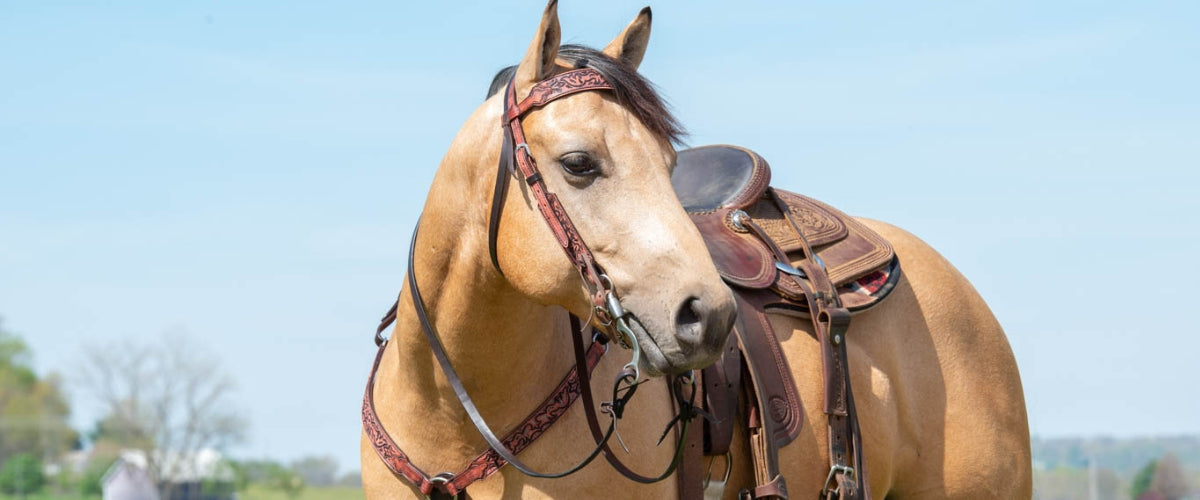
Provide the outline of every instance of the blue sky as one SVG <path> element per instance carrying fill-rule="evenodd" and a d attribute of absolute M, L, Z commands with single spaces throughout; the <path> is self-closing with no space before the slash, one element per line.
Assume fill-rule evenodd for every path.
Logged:
<path fill-rule="evenodd" d="M 349 470 L 357 467 L 359 397 L 372 354 L 371 328 L 401 284 L 408 236 L 437 163 L 465 117 L 480 103 L 493 72 L 521 56 L 537 24 L 542 4 L 482 3 L 129 2 L 113 3 L 6 2 L 0 5 L 0 317 L 33 345 L 38 370 L 70 373 L 84 343 L 185 331 L 219 357 L 239 382 L 236 400 L 252 421 L 251 438 L 237 454 L 286 458 L 330 452 Z M 654 5 L 654 31 L 642 72 L 658 84 L 691 132 L 691 144 L 736 143 L 757 150 L 772 163 L 776 185 L 815 196 L 851 213 L 898 223 L 936 246 L 972 280 L 1007 330 L 1023 374 L 1032 430 L 1040 436 L 1200 433 L 1196 362 L 1200 341 L 1193 317 L 1193 262 L 1200 253 L 1200 125 L 1199 6 L 1193 2 L 1006 2 L 943 3 L 681 2 Z M 565 2 L 559 7 L 565 41 L 603 46 L 644 6 L 642 2 Z M 76 422 L 83 428 L 98 416 L 84 395 L 76 394 Z"/>

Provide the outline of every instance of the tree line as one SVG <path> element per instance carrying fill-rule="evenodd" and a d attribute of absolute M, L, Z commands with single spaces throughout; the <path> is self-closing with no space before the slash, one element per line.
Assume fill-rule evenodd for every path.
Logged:
<path fill-rule="evenodd" d="M 223 450 L 244 441 L 247 423 L 231 400 L 234 383 L 215 359 L 181 333 L 171 333 L 149 342 L 124 341 L 84 346 L 69 383 L 72 388 L 89 397 L 102 408 L 102 417 L 87 430 L 74 430 L 70 424 L 71 407 L 63 389 L 67 379 L 54 372 L 40 378 L 33 368 L 30 346 L 0 323 L 0 494 L 22 496 L 40 492 L 89 497 L 101 495 L 101 478 L 118 459 L 133 452 L 144 460 L 145 471 L 159 491 L 160 498 L 169 498 L 175 476 L 188 466 L 182 457 L 194 457 L 203 449 Z M 311 456 L 287 463 L 267 459 L 238 461 L 228 459 L 219 465 L 222 475 L 210 486 L 244 491 L 252 486 L 278 490 L 293 498 L 310 486 L 357 485 L 357 471 L 340 475 L 337 462 L 330 456 Z"/>
<path fill-rule="evenodd" d="M 70 407 L 63 391 L 62 377 L 54 374 L 39 378 L 32 367 L 32 353 L 26 343 L 19 337 L 6 331 L 0 321 L 0 494 L 22 494 L 38 491 L 44 487 L 46 480 L 42 464 L 81 446 L 80 435 L 69 426 Z"/>
<path fill-rule="evenodd" d="M 1194 499 L 1200 492 L 1200 438 L 1193 436 L 1150 438 L 1146 437 L 1117 439 L 1109 437 L 1077 438 L 1033 439 L 1032 448 L 1035 463 L 1034 480 L 1034 500 L 1171 500 Z"/>

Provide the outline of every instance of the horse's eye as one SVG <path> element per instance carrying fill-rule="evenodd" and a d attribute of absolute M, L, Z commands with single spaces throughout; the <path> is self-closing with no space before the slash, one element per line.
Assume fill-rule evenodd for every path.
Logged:
<path fill-rule="evenodd" d="M 572 152 L 561 157 L 559 161 L 564 170 L 572 174 L 582 176 L 596 174 L 596 167 L 592 159 L 587 153 L 579 152 Z"/>

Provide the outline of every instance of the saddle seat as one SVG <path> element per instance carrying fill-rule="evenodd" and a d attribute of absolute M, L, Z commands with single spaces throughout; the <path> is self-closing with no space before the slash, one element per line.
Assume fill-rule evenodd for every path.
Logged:
<path fill-rule="evenodd" d="M 715 457 L 728 454 L 738 409 L 749 432 L 756 487 L 739 492 L 739 498 L 787 498 L 786 482 L 779 473 L 777 450 L 799 436 L 803 413 L 792 373 L 766 314 L 770 312 L 806 317 L 814 322 L 814 334 L 822 344 L 837 339 L 822 349 L 822 371 L 825 382 L 825 411 L 830 417 L 831 444 L 852 440 L 857 443 L 858 432 L 845 369 L 846 359 L 840 336 L 846 332 L 851 312 L 861 312 L 883 301 L 900 278 L 900 266 L 890 243 L 865 225 L 828 205 L 808 197 L 770 187 L 770 165 L 755 152 L 737 146 L 717 145 L 680 150 L 671 180 L 678 197 L 701 234 L 719 273 L 735 294 L 739 316 L 721 359 L 700 373 L 701 402 L 713 419 L 706 419 L 700 431 L 704 454 Z M 696 461 L 685 461 L 680 467 L 681 498 L 719 497 L 724 484 L 711 478 L 697 482 Z M 861 498 L 854 492 L 866 487 L 862 478 L 855 478 L 850 464 L 861 470 L 861 452 L 855 444 L 852 462 L 841 447 L 829 475 L 846 488 L 846 499 Z M 845 318 L 830 324 L 830 311 Z"/>

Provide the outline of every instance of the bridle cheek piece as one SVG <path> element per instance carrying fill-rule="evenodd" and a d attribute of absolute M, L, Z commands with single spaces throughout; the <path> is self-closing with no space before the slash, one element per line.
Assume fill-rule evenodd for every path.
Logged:
<path fill-rule="evenodd" d="M 681 461 L 689 422 L 697 415 L 705 415 L 692 404 L 696 392 L 689 376 L 673 379 L 670 388 L 680 410 L 664 431 L 663 438 L 678 421 L 679 437 L 672 461 L 662 474 L 652 477 L 640 475 L 624 465 L 607 445 L 626 406 L 639 385 L 641 349 L 628 323 L 612 282 L 602 270 L 555 194 L 549 191 L 526 142 L 520 119 L 529 110 L 578 92 L 614 89 L 601 73 L 589 67 L 567 71 L 535 84 L 526 98 L 518 103 L 512 79 L 505 90 L 502 124 L 504 134 L 489 222 L 489 252 L 493 265 L 502 276 L 496 252 L 496 239 L 509 179 L 516 174 L 526 183 L 546 224 L 587 287 L 596 321 L 631 352 L 632 359 L 615 376 L 611 399 L 600 406 L 611 419 L 607 430 L 601 430 L 590 385 L 590 374 L 607 350 L 608 336 L 596 330 L 590 349 L 583 346 L 583 325 L 575 315 L 570 315 L 575 366 L 552 394 L 513 431 L 501 441 L 482 418 L 453 367 L 428 316 L 415 275 L 414 261 L 417 233 L 415 228 L 409 252 L 408 281 L 412 302 L 423 331 L 434 354 L 469 418 L 490 447 L 458 474 L 444 472 L 430 476 L 413 464 L 382 426 L 376 413 L 373 397 L 374 378 L 388 340 L 381 333 L 396 320 L 398 300 L 382 319 L 375 335 L 378 350 L 364 396 L 363 411 L 364 431 L 382 460 L 393 473 L 419 489 L 424 495 L 459 496 L 474 482 L 486 478 L 508 463 L 529 476 L 554 479 L 574 473 L 589 464 L 601 451 L 617 472 L 639 483 L 653 483 L 671 476 Z M 596 446 L 580 463 L 560 473 L 543 473 L 532 470 L 515 456 L 548 428 L 579 398 L 583 398 L 584 412 Z"/>
<path fill-rule="evenodd" d="M 596 69 L 582 68 L 561 73 L 534 85 L 527 97 L 518 103 L 516 95 L 516 87 L 512 78 L 505 90 L 502 123 L 504 135 L 489 223 L 489 253 L 494 266 L 502 274 L 496 251 L 496 240 L 507 189 L 507 183 L 512 175 L 519 175 L 527 184 L 543 218 L 567 257 L 577 270 L 591 295 L 592 311 L 601 325 L 609 326 L 619 344 L 632 351 L 632 360 L 624 366 L 632 371 L 634 381 L 640 379 L 640 367 L 641 349 L 636 337 L 628 325 L 625 312 L 618 299 L 611 279 L 605 274 L 556 195 L 549 190 L 528 146 L 520 118 L 529 111 L 560 98 L 584 91 L 613 90 L 612 86 Z"/>

